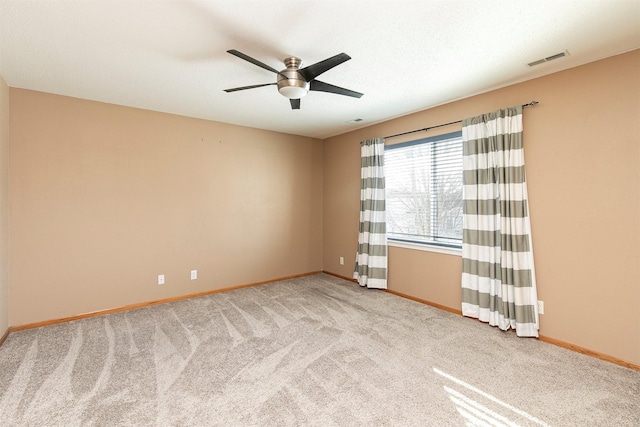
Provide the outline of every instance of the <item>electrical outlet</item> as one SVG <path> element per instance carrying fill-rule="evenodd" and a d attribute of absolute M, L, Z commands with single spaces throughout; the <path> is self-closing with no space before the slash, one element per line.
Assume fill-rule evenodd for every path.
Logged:
<path fill-rule="evenodd" d="M 340 257 L 339 260 L 340 265 L 344 265 L 344 257 Z"/>
<path fill-rule="evenodd" d="M 538 300 L 538 313 L 540 314 L 544 314 L 544 301 L 540 300 Z"/>
<path fill-rule="evenodd" d="M 190 276 L 191 280 L 196 280 L 197 278 L 197 270 L 191 270 L 191 272 Z"/>
<path fill-rule="evenodd" d="M 164 285 L 165 283 L 165 277 L 162 273 L 162 275 L 158 275 L 158 285 Z"/>

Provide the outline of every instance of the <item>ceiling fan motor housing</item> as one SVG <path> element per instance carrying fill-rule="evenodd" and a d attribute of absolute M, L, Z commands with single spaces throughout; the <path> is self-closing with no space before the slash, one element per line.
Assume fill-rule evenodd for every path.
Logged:
<path fill-rule="evenodd" d="M 284 60 L 285 65 L 287 68 L 281 71 L 277 76 L 277 81 L 278 91 L 284 96 L 290 99 L 299 99 L 305 96 L 309 90 L 309 84 L 298 70 L 302 62 L 298 57 L 289 57 Z"/>

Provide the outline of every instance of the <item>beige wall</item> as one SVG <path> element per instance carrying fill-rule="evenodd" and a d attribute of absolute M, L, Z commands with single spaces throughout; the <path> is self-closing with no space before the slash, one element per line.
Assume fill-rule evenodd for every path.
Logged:
<path fill-rule="evenodd" d="M 322 144 L 320 140 L 11 88 L 10 157 L 10 325 L 17 326 L 142 302 L 322 270 Z M 165 274 L 166 285 L 157 285 L 157 274 Z M 198 280 L 189 280 L 191 269 L 198 269 Z"/>
<path fill-rule="evenodd" d="M 545 314 L 541 316 L 540 334 L 640 365 L 640 78 L 640 50 L 625 54 L 455 102 L 328 139 L 324 148 L 324 270 L 351 277 L 357 237 L 359 199 L 359 141 L 452 121 L 537 99 L 541 104 L 524 111 L 525 149 L 539 299 L 545 300 Z M 389 289 L 459 310 L 461 262 L 459 257 L 391 247 L 389 255 Z M 347 261 L 343 267 L 337 261 L 343 255 Z M 438 132 L 451 132 L 455 125 Z"/>
<path fill-rule="evenodd" d="M 2 337 L 8 329 L 9 325 L 9 310 L 8 257 L 9 232 L 8 223 L 8 176 L 9 132 L 10 90 L 1 75 L 0 78 L 0 337 Z"/>

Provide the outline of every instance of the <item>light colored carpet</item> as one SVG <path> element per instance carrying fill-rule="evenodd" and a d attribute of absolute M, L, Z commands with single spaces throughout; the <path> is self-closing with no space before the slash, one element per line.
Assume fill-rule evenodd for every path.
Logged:
<path fill-rule="evenodd" d="M 640 373 L 531 339 L 523 339 L 480 323 L 383 292 L 365 289 L 331 276 L 322 274 L 15 333 L 0 348 L 0 418 L 2 425 L 43 426 L 105 425 L 255 426 L 306 425 L 323 426 L 528 425 L 585 426 L 640 426 Z"/>

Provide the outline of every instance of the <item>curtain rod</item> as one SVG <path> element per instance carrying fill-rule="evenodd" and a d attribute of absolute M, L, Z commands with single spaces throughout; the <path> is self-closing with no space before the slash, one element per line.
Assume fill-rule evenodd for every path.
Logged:
<path fill-rule="evenodd" d="M 383 137 L 385 139 L 387 139 L 406 135 L 419 132 L 426 131 L 436 128 L 442 127 L 462 122 L 462 120 L 458 120 L 452 122 L 433 126 L 401 133 Z M 522 105 L 523 109 L 525 107 L 534 106 L 538 104 L 538 101 L 532 101 Z"/>

